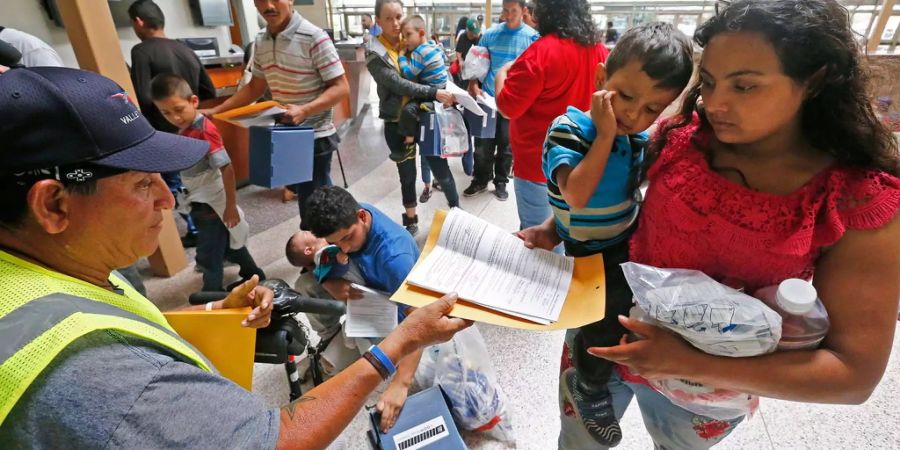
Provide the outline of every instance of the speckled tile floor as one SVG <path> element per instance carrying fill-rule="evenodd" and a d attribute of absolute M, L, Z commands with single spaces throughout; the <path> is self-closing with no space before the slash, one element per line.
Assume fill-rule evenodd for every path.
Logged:
<path fill-rule="evenodd" d="M 741 425 L 717 449 L 900 449 L 900 336 L 895 337 L 893 354 L 883 380 L 867 403 L 860 406 L 815 405 L 764 399 L 757 415 Z M 559 355 L 563 338 L 563 332 L 529 332 L 479 324 L 502 386 L 509 399 L 519 449 L 540 450 L 555 448 L 559 427 L 557 400 Z M 373 204 L 393 219 L 402 213 L 396 168 L 386 157 L 387 151 L 381 136 L 381 124 L 370 110 L 366 119 L 345 136 L 341 148 L 351 192 L 361 201 Z M 239 202 L 251 219 L 253 234 L 248 245 L 251 252 L 270 277 L 278 277 L 292 282 L 298 274 L 283 258 L 284 243 L 298 226 L 296 204 L 281 204 L 278 192 L 246 186 L 239 191 Z M 200 287 L 200 275 L 193 272 L 191 266 L 170 279 L 148 278 L 146 282 L 150 298 L 164 309 L 185 305 L 187 295 Z M 511 231 L 518 227 L 514 195 L 510 188 L 510 201 L 500 203 L 489 193 L 460 200 L 463 208 Z M 253 390 L 274 408 L 284 404 L 288 398 L 287 381 L 282 366 L 256 364 Z M 643 427 L 638 409 L 632 406 L 626 413 L 621 425 L 625 436 L 618 449 L 649 449 L 653 446 Z M 361 412 L 346 430 L 335 448 L 369 449 L 364 436 L 368 426 L 365 412 Z M 437 194 L 419 209 L 421 230 L 428 230 L 435 209 L 447 207 L 443 195 Z M 507 446 L 468 433 L 464 438 L 471 449 L 503 449 Z M 460 191 L 469 185 L 459 163 L 455 161 L 450 163 Z M 338 183 L 340 175 L 335 161 L 332 178 Z M 227 268 L 227 276 L 237 277 L 236 268 Z M 418 239 L 421 246 L 426 233 L 421 232 Z M 377 392 L 370 397 L 369 404 L 374 404 Z"/>

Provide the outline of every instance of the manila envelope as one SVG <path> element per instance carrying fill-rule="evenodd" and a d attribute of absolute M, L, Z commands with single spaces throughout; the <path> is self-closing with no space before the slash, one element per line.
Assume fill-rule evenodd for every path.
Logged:
<path fill-rule="evenodd" d="M 256 337 L 256 329 L 243 327 L 241 323 L 250 312 L 251 308 L 234 308 L 232 309 L 208 311 L 200 310 L 164 312 L 164 316 L 175 331 L 185 340 L 191 344 L 209 360 L 222 376 L 249 390 L 253 389 L 252 385 Z"/>
<path fill-rule="evenodd" d="M 280 103 L 273 101 L 264 101 L 233 109 L 213 115 L 214 119 L 230 122 L 241 127 L 241 124 L 235 120 L 240 119 L 248 116 L 252 116 L 273 107 L 276 107 L 282 105 Z"/>
<path fill-rule="evenodd" d="M 577 328 L 603 319 L 605 312 L 605 280 L 602 253 L 588 257 L 576 258 L 572 282 L 558 321 L 551 324 L 543 325 L 503 313 L 459 299 L 449 315 L 455 317 L 512 328 L 535 330 L 553 330 Z M 416 307 L 422 307 L 441 297 L 442 294 L 412 285 L 405 281 L 390 299 L 393 301 Z M 417 265 L 425 259 L 435 246 L 447 212 L 439 209 L 435 214 L 427 240 L 419 258 Z"/>

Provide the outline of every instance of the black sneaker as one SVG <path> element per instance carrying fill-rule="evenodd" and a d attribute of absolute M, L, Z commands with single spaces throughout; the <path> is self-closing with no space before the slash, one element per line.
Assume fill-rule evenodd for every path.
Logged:
<path fill-rule="evenodd" d="M 410 218 L 406 214 L 402 214 L 402 223 L 405 229 L 414 237 L 418 232 L 418 217 L 417 215 Z"/>
<path fill-rule="evenodd" d="M 464 197 L 471 197 L 486 191 L 488 186 L 485 184 L 479 184 L 472 182 L 469 187 L 467 187 L 463 192 Z"/>
<path fill-rule="evenodd" d="M 426 185 L 419 197 L 419 203 L 424 203 L 428 202 L 432 195 L 432 190 L 430 186 L 431 185 Z"/>
<path fill-rule="evenodd" d="M 580 381 L 575 368 L 569 368 L 562 374 L 561 381 L 565 398 L 573 405 L 576 416 L 582 423 L 593 439 L 600 444 L 607 447 L 616 447 L 622 439 L 622 431 L 612 405 L 612 397 L 609 391 L 605 389 L 595 392 L 589 392 Z"/>
<path fill-rule="evenodd" d="M 506 187 L 506 183 L 496 183 L 495 186 L 494 194 L 496 198 L 500 201 L 504 201 L 508 200 L 509 196 Z"/>

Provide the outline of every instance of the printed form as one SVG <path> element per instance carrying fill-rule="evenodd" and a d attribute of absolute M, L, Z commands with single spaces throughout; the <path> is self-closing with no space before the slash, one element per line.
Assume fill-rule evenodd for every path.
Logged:
<path fill-rule="evenodd" d="M 455 207 L 449 212 L 440 232 L 436 245 L 426 258 L 412 271 L 407 280 L 410 284 L 442 293 L 457 292 L 460 298 L 493 309 L 542 324 L 550 324 L 558 320 L 571 283 L 575 259 L 540 249 L 527 249 L 521 240 L 504 230 Z"/>
<path fill-rule="evenodd" d="M 398 307 L 396 303 L 390 301 L 387 294 L 353 283 L 352 287 L 362 292 L 364 298 L 347 301 L 346 320 L 344 327 L 345 336 L 351 338 L 362 338 L 385 337 L 398 326 Z"/>

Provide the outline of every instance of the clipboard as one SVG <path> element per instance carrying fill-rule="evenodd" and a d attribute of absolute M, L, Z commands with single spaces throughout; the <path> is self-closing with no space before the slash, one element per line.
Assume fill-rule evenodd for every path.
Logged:
<path fill-rule="evenodd" d="M 240 326 L 242 322 L 250 312 L 251 308 L 236 308 L 232 309 L 207 311 L 198 310 L 165 312 L 164 316 L 175 331 L 185 340 L 191 344 L 208 359 L 223 377 L 227 378 L 248 390 L 252 390 L 253 373 L 256 339 L 256 329 Z"/>
<path fill-rule="evenodd" d="M 575 259 L 575 263 L 572 281 L 564 305 L 557 322 L 546 325 L 539 324 L 459 299 L 449 315 L 455 317 L 512 328 L 549 331 L 554 330 L 577 328 L 603 319 L 605 314 L 605 284 L 604 265 L 602 254 Z M 389 298 L 393 301 L 416 307 L 422 307 L 441 297 L 442 294 L 410 284 L 405 280 L 399 289 Z M 436 210 L 427 240 L 416 265 L 421 264 L 434 248 L 447 214 L 446 210 Z"/>

